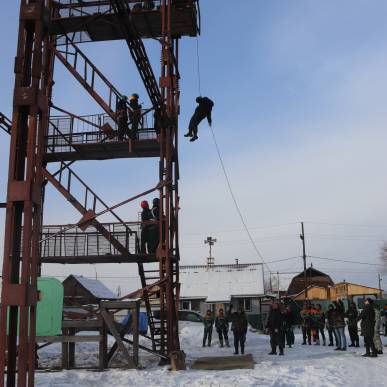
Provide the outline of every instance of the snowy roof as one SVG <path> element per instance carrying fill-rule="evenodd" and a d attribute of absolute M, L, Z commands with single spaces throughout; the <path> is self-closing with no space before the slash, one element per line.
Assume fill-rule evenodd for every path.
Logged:
<path fill-rule="evenodd" d="M 263 272 L 262 265 L 253 264 L 249 265 L 238 265 L 225 265 L 203 266 L 185 266 L 180 267 L 180 277 L 181 287 L 180 296 L 183 298 L 203 298 L 208 302 L 214 303 L 217 302 L 229 302 L 232 297 L 243 297 L 264 295 Z"/>
<path fill-rule="evenodd" d="M 95 297 L 99 299 L 117 299 L 117 296 L 101 282 L 98 280 L 85 277 L 81 276 L 73 275 L 74 278 L 88 291 Z"/>

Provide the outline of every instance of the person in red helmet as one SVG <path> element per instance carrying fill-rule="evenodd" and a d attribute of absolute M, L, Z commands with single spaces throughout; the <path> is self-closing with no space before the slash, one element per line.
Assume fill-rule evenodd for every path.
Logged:
<path fill-rule="evenodd" d="M 145 200 L 141 202 L 142 213 L 141 211 L 141 238 L 140 251 L 143 255 L 149 253 L 150 248 L 151 236 L 151 226 L 149 223 L 153 218 L 152 211 L 150 210 L 148 202 Z M 146 222 L 148 223 L 143 223 Z"/>

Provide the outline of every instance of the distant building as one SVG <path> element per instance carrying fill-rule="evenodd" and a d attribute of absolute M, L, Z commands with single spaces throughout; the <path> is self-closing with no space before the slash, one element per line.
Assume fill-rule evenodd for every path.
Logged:
<path fill-rule="evenodd" d="M 180 296 L 180 309 L 189 310 L 193 310 L 203 314 L 209 309 L 215 312 L 221 308 L 227 312 L 231 304 L 235 311 L 242 307 L 249 317 L 249 321 L 254 325 L 253 321 L 257 321 L 261 319 L 261 300 L 265 297 L 264 290 L 263 268 L 261 263 L 254 264 L 207 265 L 187 266 L 180 266 L 180 281 L 181 285 Z"/>
<path fill-rule="evenodd" d="M 308 300 L 315 301 L 324 301 L 331 302 L 340 299 L 358 303 L 368 297 L 374 298 L 375 299 L 380 298 L 380 289 L 347 282 L 341 282 L 329 287 L 324 287 L 312 285 L 297 294 L 291 296 L 291 301 L 305 301 L 305 294 Z"/>
<path fill-rule="evenodd" d="M 304 270 L 293 278 L 288 288 L 287 294 L 289 298 L 290 297 L 297 295 L 306 290 L 304 289 L 308 287 L 328 288 L 335 285 L 330 276 L 310 266 L 306 271 L 306 276 L 305 275 Z M 305 283 L 305 276 L 307 281 Z"/>
<path fill-rule="evenodd" d="M 76 275 L 70 275 L 63 281 L 64 293 L 64 306 L 79 306 L 89 304 L 98 304 L 102 300 L 114 300 L 118 297 L 99 280 Z"/>

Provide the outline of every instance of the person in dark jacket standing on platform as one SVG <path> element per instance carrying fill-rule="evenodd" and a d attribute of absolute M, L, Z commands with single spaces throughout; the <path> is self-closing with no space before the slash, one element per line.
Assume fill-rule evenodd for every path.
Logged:
<path fill-rule="evenodd" d="M 349 307 L 346 313 L 346 316 L 348 320 L 348 331 L 350 336 L 351 342 L 352 343 L 348 346 L 351 347 L 359 347 L 358 323 L 358 311 L 355 303 L 353 302 L 352 302 Z"/>
<path fill-rule="evenodd" d="M 207 117 L 208 122 L 211 127 L 212 121 L 211 115 L 212 109 L 214 105 L 213 101 L 206 97 L 196 97 L 196 101 L 198 105 L 190 121 L 189 125 L 189 129 L 188 133 L 183 136 L 187 137 L 191 137 L 190 141 L 192 142 L 198 139 L 197 132 L 198 134 L 198 126 L 203 119 Z"/>
<path fill-rule="evenodd" d="M 346 344 L 345 327 L 345 309 L 344 304 L 342 300 L 337 301 L 339 302 L 335 301 L 333 302 L 334 306 L 333 318 L 334 322 L 334 327 L 337 337 L 338 342 L 338 346 L 334 350 L 339 350 L 346 351 L 347 343 Z"/>
<path fill-rule="evenodd" d="M 277 345 L 279 349 L 279 355 L 284 355 L 284 350 L 283 346 L 284 340 L 283 341 L 284 329 L 284 324 L 285 322 L 284 317 L 279 308 L 279 304 L 275 302 L 272 306 L 271 310 L 270 310 L 266 327 L 268 329 L 270 336 L 271 350 L 270 355 L 277 355 Z"/>
<path fill-rule="evenodd" d="M 153 218 L 151 210 L 150 210 L 148 202 L 144 200 L 141 203 L 142 212 L 141 213 L 141 245 L 140 250 L 141 254 L 146 254 L 151 251 L 150 250 L 149 245 L 151 242 L 151 236 L 152 238 L 151 231 L 152 225 L 148 223 L 150 223 L 150 222 Z"/>
<path fill-rule="evenodd" d="M 328 307 L 327 314 L 327 326 L 329 338 L 329 346 L 337 345 L 335 346 L 338 347 L 338 341 L 336 333 L 334 327 L 334 315 L 333 317 L 334 311 L 334 307 L 331 303 Z M 335 344 L 333 344 L 333 336 L 335 340 Z"/>
<path fill-rule="evenodd" d="M 154 198 L 152 202 L 153 206 L 151 210 L 152 218 L 155 224 L 151 225 L 149 233 L 150 233 L 150 239 L 149 248 L 148 246 L 149 253 L 155 254 L 160 241 L 159 230 L 160 208 L 160 202 L 159 198 Z"/>
<path fill-rule="evenodd" d="M 227 347 L 229 347 L 228 333 L 229 327 L 229 323 L 227 318 L 224 314 L 224 310 L 219 308 L 218 315 L 215 319 L 215 327 L 219 337 L 219 342 L 221 347 L 223 347 L 223 340 L 224 340 Z"/>
<path fill-rule="evenodd" d="M 211 310 L 208 310 L 203 318 L 204 331 L 203 342 L 202 346 L 205 348 L 206 344 L 208 338 L 208 347 L 210 347 L 211 346 L 212 334 L 214 322 L 214 318 L 213 318 Z"/>
<path fill-rule="evenodd" d="M 238 312 L 231 313 L 232 305 L 230 306 L 231 324 L 232 322 L 231 328 L 232 332 L 233 330 L 235 354 L 237 355 L 239 352 L 239 347 L 240 345 L 241 354 L 244 354 L 246 337 L 248 325 L 248 322 L 245 313 L 241 308 Z"/>
<path fill-rule="evenodd" d="M 367 357 L 377 357 L 377 350 L 374 343 L 374 338 L 375 316 L 375 311 L 373 305 L 373 299 L 367 298 L 364 302 L 364 308 L 359 316 L 359 320 L 361 320 L 361 333 L 363 336 L 366 349 L 366 353 L 362 356 Z"/>
<path fill-rule="evenodd" d="M 116 109 L 116 118 L 118 126 L 118 139 L 119 141 L 123 141 L 126 135 L 129 135 L 128 118 L 127 96 L 123 96 L 117 100 Z"/>

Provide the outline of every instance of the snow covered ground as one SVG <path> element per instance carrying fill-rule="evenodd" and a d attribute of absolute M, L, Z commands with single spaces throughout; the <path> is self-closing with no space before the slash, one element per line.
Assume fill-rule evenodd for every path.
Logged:
<path fill-rule="evenodd" d="M 248 331 L 246 353 L 252 353 L 256 363 L 254 370 L 213 371 L 190 370 L 177 372 L 170 372 L 167 366 L 161 367 L 157 365 L 158 359 L 151 354 L 140 352 L 142 370 L 121 370 L 115 369 L 102 372 L 83 370 L 78 370 L 54 372 L 37 372 L 36 377 L 36 386 L 59 386 L 63 387 L 86 386 L 108 386 L 112 387 L 131 386 L 157 387 L 162 386 L 191 386 L 195 387 L 204 386 L 277 386 L 316 386 L 370 386 L 374 387 L 387 386 L 387 354 L 374 358 L 363 358 L 364 348 L 349 348 L 347 352 L 336 352 L 331 347 L 315 346 L 302 346 L 300 334 L 296 335 L 296 347 L 285 350 L 285 356 L 269 356 L 269 340 L 267 336 Z M 202 330 L 201 324 L 193 323 L 181 323 L 181 333 L 180 337 L 182 349 L 186 352 L 188 368 L 196 358 L 204 356 L 232 356 L 233 348 L 219 348 L 217 339 L 213 340 L 213 346 L 209 348 L 201 348 Z M 99 360 L 96 345 L 86 343 L 77 346 L 77 355 L 76 360 L 80 365 L 95 366 Z M 60 356 L 60 345 L 53 345 L 40 350 L 40 361 L 43 366 L 59 364 Z M 387 344 L 387 339 L 383 337 L 384 344 Z"/>

